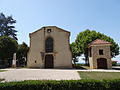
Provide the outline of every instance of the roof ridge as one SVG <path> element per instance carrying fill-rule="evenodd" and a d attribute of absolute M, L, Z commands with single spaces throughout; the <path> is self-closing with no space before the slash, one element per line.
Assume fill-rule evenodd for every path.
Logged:
<path fill-rule="evenodd" d="M 68 31 L 56 26 L 44 26 L 39 29 L 31 33 L 29 33 L 30 35 L 35 33 L 43 29 L 43 28 L 54 27 L 59 29 L 65 32 L 71 33 L 69 32 L 71 31 Z"/>
<path fill-rule="evenodd" d="M 96 45 L 101 44 L 112 44 L 109 42 L 101 39 L 97 39 L 93 41 L 88 45 L 95 45 L 98 44 Z"/>

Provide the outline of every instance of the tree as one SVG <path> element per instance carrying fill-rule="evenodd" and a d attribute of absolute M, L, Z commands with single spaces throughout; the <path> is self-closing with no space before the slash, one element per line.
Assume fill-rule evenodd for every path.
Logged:
<path fill-rule="evenodd" d="M 76 62 L 78 62 L 78 58 L 76 58 L 82 54 L 82 52 L 77 52 L 79 51 L 77 47 L 75 42 L 74 42 L 70 44 L 71 50 L 72 52 L 73 62 L 76 67 Z M 78 53 L 79 53 L 79 54 L 78 55 Z"/>
<path fill-rule="evenodd" d="M 6 36 L 2 36 L 1 38 L 0 36 L 0 60 L 2 60 L 2 62 L 6 62 L 4 61 L 10 59 L 12 60 L 13 56 L 13 55 L 17 50 L 18 46 L 17 41 L 11 38 Z M 2 63 L 4 64 L 6 63 Z"/>
<path fill-rule="evenodd" d="M 111 37 L 107 36 L 106 35 L 99 32 L 93 31 L 95 30 L 91 31 L 88 29 L 84 31 L 79 33 L 77 36 L 77 37 L 75 41 L 76 46 L 78 51 L 76 55 L 78 55 L 78 56 L 82 54 L 80 53 L 84 54 L 86 63 L 88 63 L 88 44 L 97 39 L 105 40 L 106 41 L 111 42 L 112 46 L 111 44 L 111 56 L 114 57 L 117 55 L 119 55 L 119 46 L 118 45 Z"/>
<path fill-rule="evenodd" d="M 26 65 L 26 61 L 25 61 L 27 58 L 27 54 L 29 49 L 28 45 L 24 42 L 22 44 L 18 45 L 17 55 L 18 65 L 19 66 Z"/>
<path fill-rule="evenodd" d="M 16 38 L 17 34 L 16 35 L 17 31 L 16 31 L 14 26 L 11 24 L 15 24 L 16 22 L 17 21 L 13 19 L 12 16 L 7 16 L 7 17 L 2 13 L 0 13 L 0 36 L 8 36 L 16 40 L 17 40 L 17 36 Z"/>

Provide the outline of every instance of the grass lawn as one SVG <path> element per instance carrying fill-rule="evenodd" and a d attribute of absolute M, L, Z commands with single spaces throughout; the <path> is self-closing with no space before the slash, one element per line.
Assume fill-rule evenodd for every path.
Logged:
<path fill-rule="evenodd" d="M 0 70 L 0 72 L 4 72 L 8 70 Z"/>
<path fill-rule="evenodd" d="M 86 72 L 78 71 L 78 73 L 79 73 L 81 78 L 84 79 L 92 79 L 97 80 L 110 79 L 120 79 L 120 72 L 96 72 L 94 71 L 90 72 Z"/>

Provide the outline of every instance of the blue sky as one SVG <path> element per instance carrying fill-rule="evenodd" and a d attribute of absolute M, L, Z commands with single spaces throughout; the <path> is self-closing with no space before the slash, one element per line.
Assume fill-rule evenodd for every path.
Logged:
<path fill-rule="evenodd" d="M 30 33 L 44 26 L 51 26 L 49 25 L 56 26 L 62 28 L 71 32 L 71 42 L 75 40 L 76 35 L 80 32 L 86 29 L 95 30 L 99 32 L 103 33 L 111 37 L 120 45 L 120 38 L 119 40 L 120 34 L 120 0 L 0 0 L 0 12 L 2 12 L 6 15 L 8 16 L 10 15 L 14 16 L 12 17 L 17 20 L 17 23 L 15 25 L 18 32 L 18 41 L 19 43 L 26 42 L 29 46 L 29 33 Z M 114 60 L 119 60 L 120 62 L 120 56 L 119 56 Z"/>

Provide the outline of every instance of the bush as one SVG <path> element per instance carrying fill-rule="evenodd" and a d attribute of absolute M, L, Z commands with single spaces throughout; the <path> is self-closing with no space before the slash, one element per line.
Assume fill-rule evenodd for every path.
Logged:
<path fill-rule="evenodd" d="M 4 83 L 0 83 L 0 90 L 120 90 L 120 79 L 118 80 L 105 80 L 101 81 L 95 80 L 74 80 L 58 81 L 30 81 L 14 82 Z"/>
<path fill-rule="evenodd" d="M 0 68 L 4 68 L 12 65 L 13 54 L 17 51 L 18 45 L 17 41 L 9 37 L 5 36 L 0 36 L 0 61 L 1 59 L 0 64 Z"/>
<path fill-rule="evenodd" d="M 112 66 L 117 66 L 117 62 L 113 61 L 112 62 Z"/>

